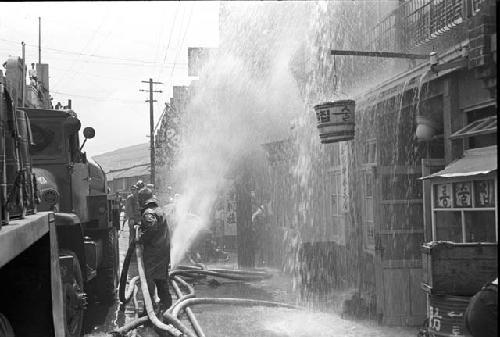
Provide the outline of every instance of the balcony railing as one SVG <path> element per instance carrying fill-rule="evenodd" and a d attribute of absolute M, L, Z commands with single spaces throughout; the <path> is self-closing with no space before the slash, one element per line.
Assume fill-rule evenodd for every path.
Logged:
<path fill-rule="evenodd" d="M 368 50 L 385 51 L 408 51 L 414 47 L 425 43 L 462 23 L 465 18 L 475 15 L 479 10 L 479 4 L 485 0 L 407 0 L 388 15 L 375 26 L 370 28 L 367 34 L 368 38 L 368 43 L 366 47 Z"/>

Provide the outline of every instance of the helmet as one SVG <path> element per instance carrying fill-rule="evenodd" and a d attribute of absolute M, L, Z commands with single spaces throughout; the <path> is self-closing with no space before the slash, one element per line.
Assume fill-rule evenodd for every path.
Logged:
<path fill-rule="evenodd" d="M 136 184 L 136 185 L 138 189 L 142 189 L 145 185 L 143 181 L 142 180 L 138 180 Z"/>
<path fill-rule="evenodd" d="M 146 206 L 148 205 L 155 204 L 153 205 L 158 206 L 158 202 L 156 198 L 153 195 L 153 197 L 146 200 L 144 205 Z"/>
<path fill-rule="evenodd" d="M 153 196 L 152 190 L 147 188 L 143 188 L 139 191 L 138 198 L 138 202 L 140 207 L 143 208 L 147 205 L 146 201 L 147 201 L 154 197 Z"/>

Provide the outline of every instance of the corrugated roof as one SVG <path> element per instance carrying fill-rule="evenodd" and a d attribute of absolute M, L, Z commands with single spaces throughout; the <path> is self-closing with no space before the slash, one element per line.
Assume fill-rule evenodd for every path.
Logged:
<path fill-rule="evenodd" d="M 119 178 L 126 178 L 140 176 L 145 175 L 149 175 L 150 173 L 150 164 L 148 163 L 149 164 L 135 166 L 133 167 L 126 168 L 124 169 L 111 171 L 107 173 L 106 174 L 108 180 L 113 180 Z"/>
<path fill-rule="evenodd" d="M 470 176 L 489 173 L 497 170 L 497 145 L 487 147 L 471 149 L 464 152 L 464 157 L 451 163 L 442 170 L 438 172 L 422 178 L 420 179 L 441 178 L 449 178 Z"/>

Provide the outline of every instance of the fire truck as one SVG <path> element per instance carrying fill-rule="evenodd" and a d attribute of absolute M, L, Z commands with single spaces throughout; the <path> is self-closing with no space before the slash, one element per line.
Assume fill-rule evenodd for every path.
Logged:
<path fill-rule="evenodd" d="M 82 151 L 85 142 L 95 136 L 94 128 L 88 127 L 83 129 L 84 142 L 80 143 L 81 124 L 76 113 L 71 109 L 71 100 L 65 108 L 59 104 L 53 109 L 49 94 L 48 64 L 33 64 L 29 74 L 30 83 L 26 83 L 27 68 L 21 58 L 9 58 L 4 64 L 5 74 L 0 70 L 0 243 L 0 336 L 78 336 L 82 334 L 85 309 L 89 300 L 107 302 L 114 300 L 119 276 L 119 261 L 117 231 L 119 227 L 119 211 L 114 198 L 110 195 L 104 171 Z"/>

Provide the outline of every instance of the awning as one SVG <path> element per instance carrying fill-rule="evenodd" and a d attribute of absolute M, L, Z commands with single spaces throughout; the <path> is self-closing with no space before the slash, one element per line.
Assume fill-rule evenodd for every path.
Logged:
<path fill-rule="evenodd" d="M 497 145 L 487 147 L 471 149 L 464 152 L 464 157 L 453 162 L 446 166 L 445 169 L 438 172 L 422 178 L 420 179 L 441 178 L 449 178 L 470 176 L 482 174 L 487 174 L 497 170 Z"/>
<path fill-rule="evenodd" d="M 461 129 L 453 133 L 450 137 L 450 139 L 464 138 L 469 137 L 487 134 L 497 133 L 497 117 L 495 114 L 494 116 L 490 116 L 483 119 L 471 122 Z"/>

